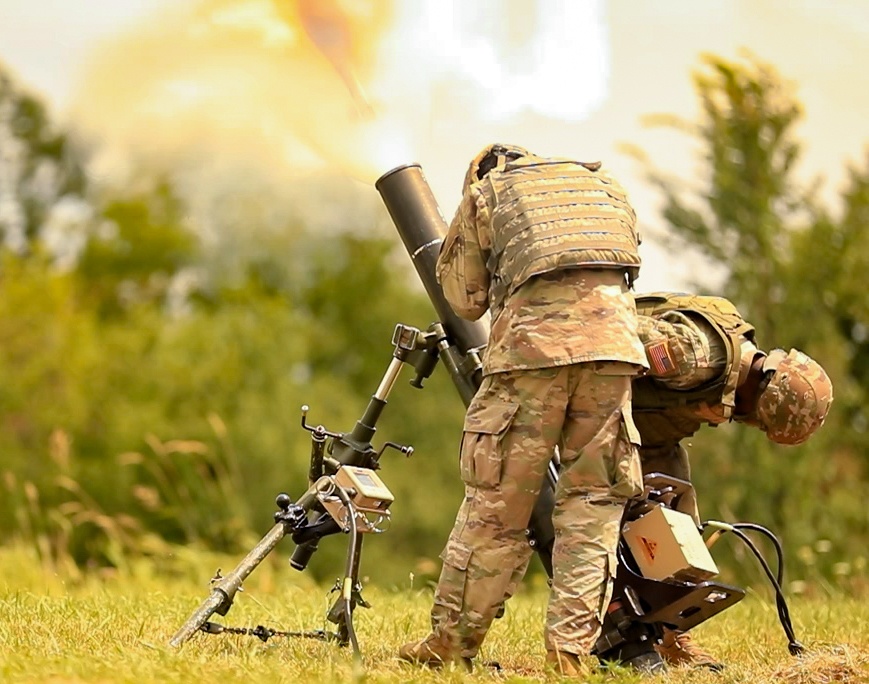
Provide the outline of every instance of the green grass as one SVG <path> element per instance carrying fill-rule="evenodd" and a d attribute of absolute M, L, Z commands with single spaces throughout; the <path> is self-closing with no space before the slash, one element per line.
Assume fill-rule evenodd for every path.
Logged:
<path fill-rule="evenodd" d="M 236 560 L 185 551 L 159 562 L 133 562 L 122 575 L 91 574 L 73 581 L 41 568 L 34 555 L 18 548 L 0 551 L 0 682 L 285 682 L 544 682 L 542 634 L 545 589 L 533 586 L 511 601 L 506 617 L 495 623 L 480 659 L 500 662 L 502 671 L 478 666 L 473 675 L 453 670 L 434 672 L 400 663 L 395 656 L 398 645 L 426 634 L 431 589 L 407 585 L 390 590 L 371 588 L 363 592 L 374 608 L 357 612 L 355 623 L 363 656 L 361 665 L 355 665 L 349 649 L 310 640 L 273 639 L 264 643 L 253 637 L 196 635 L 178 651 L 166 646 L 170 637 L 208 592 L 208 579 L 219 563 L 226 572 Z M 809 648 L 809 655 L 801 660 L 790 657 L 773 607 L 766 598 L 751 597 L 695 630 L 695 639 L 728 663 L 724 675 L 676 669 L 664 676 L 644 679 L 631 672 L 618 669 L 595 676 L 592 682 L 620 684 L 640 681 L 686 683 L 784 682 L 799 683 L 869 681 L 869 605 L 846 597 L 792 601 L 791 610 L 798 636 Z M 275 558 L 256 571 L 223 623 L 244 626 L 262 624 L 283 629 L 304 630 L 324 627 L 323 615 L 330 602 L 327 588 L 319 587 Z"/>

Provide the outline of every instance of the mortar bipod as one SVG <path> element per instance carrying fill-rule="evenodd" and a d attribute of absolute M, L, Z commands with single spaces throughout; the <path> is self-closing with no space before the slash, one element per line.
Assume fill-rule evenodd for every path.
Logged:
<path fill-rule="evenodd" d="M 311 481 L 305 493 L 295 502 L 284 492 L 276 498 L 275 524 L 231 572 L 224 576 L 218 571 L 212 581 L 211 592 L 169 641 L 170 646 L 180 647 L 198 631 L 213 634 L 225 633 L 251 634 L 265 640 L 273 636 L 296 636 L 338 641 L 341 645 L 351 644 L 355 655 L 360 656 L 351 618 L 356 605 L 369 606 L 360 596 L 361 588 L 358 579 L 363 533 L 382 532 L 381 523 L 389 518 L 388 507 L 394 498 L 374 471 L 386 448 L 393 448 L 408 456 L 413 453 L 412 447 L 387 442 L 376 452 L 371 444 L 376 424 L 403 363 L 415 365 L 419 376 L 427 377 L 434 365 L 426 356 L 436 356 L 434 336 L 404 325 L 397 325 L 393 337 L 394 353 L 383 378 L 360 419 L 350 433 L 332 433 L 322 426 L 312 427 L 306 423 L 307 407 L 303 407 L 302 426 L 313 434 L 309 476 Z M 326 618 L 337 626 L 337 632 L 284 632 L 260 626 L 253 629 L 225 627 L 208 621 L 213 614 L 226 615 L 244 581 L 281 541 L 288 534 L 299 543 L 291 561 L 294 568 L 304 569 L 321 536 L 346 531 L 350 536 L 343 580 L 339 579 L 334 589 L 340 591 Z M 319 511 L 320 516 L 311 522 L 308 516 Z M 321 524 L 323 515 L 331 521 L 331 525 Z M 297 555 L 304 555 L 304 563 L 297 562 Z"/>

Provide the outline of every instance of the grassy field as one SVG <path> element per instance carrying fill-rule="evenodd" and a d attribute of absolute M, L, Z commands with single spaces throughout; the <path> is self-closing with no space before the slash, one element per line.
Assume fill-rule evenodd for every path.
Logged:
<path fill-rule="evenodd" d="M 471 676 L 461 671 L 432 672 L 401 663 L 394 657 L 399 644 L 425 634 L 431 590 L 411 584 L 391 590 L 370 589 L 363 593 L 374 608 L 357 612 L 355 622 L 363 659 L 355 664 L 350 650 L 311 640 L 274 638 L 264 643 L 253 637 L 197 635 L 176 652 L 166 642 L 207 593 L 207 581 L 218 564 L 228 570 L 235 561 L 186 552 L 166 562 L 134 563 L 122 573 L 68 578 L 40 567 L 31 554 L 22 550 L 0 549 L 0 682 L 349 682 L 545 682 L 541 632 L 545 598 L 543 587 L 533 587 L 513 600 L 505 617 L 495 623 L 481 659 L 500 662 L 501 670 L 479 665 Z M 728 663 L 723 675 L 681 669 L 650 679 L 619 668 L 598 674 L 591 681 L 617 684 L 642 681 L 678 683 L 784 682 L 788 683 L 869 682 L 869 605 L 849 597 L 792 601 L 791 610 L 798 636 L 810 650 L 801 660 L 789 656 L 774 608 L 765 596 L 753 596 L 695 630 L 696 639 Z M 223 623 L 242 626 L 264 625 L 289 630 L 306 630 L 324 627 L 323 614 L 330 603 L 328 588 L 318 587 L 283 564 L 269 563 L 257 570 Z"/>

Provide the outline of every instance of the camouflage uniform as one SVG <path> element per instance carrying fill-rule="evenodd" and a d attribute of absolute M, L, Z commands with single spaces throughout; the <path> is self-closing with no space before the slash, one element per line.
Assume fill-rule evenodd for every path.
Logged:
<path fill-rule="evenodd" d="M 432 611 L 432 635 L 426 640 L 470 658 L 475 656 L 512 580 L 523 571 L 531 550 L 524 533 L 555 446 L 560 447 L 562 469 L 556 493 L 554 575 L 545 633 L 547 649 L 576 654 L 588 654 L 598 636 L 603 612 L 609 602 L 621 516 L 627 499 L 642 492 L 636 434 L 630 415 L 630 381 L 645 364 L 645 355 L 637 334 L 636 310 L 625 275 L 627 266 L 597 264 L 592 268 L 543 265 L 511 288 L 510 277 L 497 284 L 499 270 L 491 255 L 497 250 L 499 201 L 491 190 L 502 191 L 498 177 L 489 187 L 474 180 L 470 169 L 465 193 L 442 247 L 436 272 L 447 299 L 458 314 L 472 320 L 492 311 L 490 338 L 483 359 L 483 382 L 467 411 L 461 451 L 461 472 L 466 494 L 442 556 L 443 566 Z M 613 217 L 596 209 L 583 225 L 586 232 L 605 229 Z M 621 228 L 636 219 L 623 199 L 616 209 Z M 588 189 L 579 204 L 591 197 L 607 210 L 611 195 Z M 605 183 L 621 196 L 618 186 L 602 174 L 587 181 Z M 597 169 L 591 164 L 577 174 L 591 176 Z"/>
<path fill-rule="evenodd" d="M 644 473 L 661 472 L 691 481 L 688 453 L 680 441 L 694 434 L 705 422 L 714 426 L 729 419 L 760 427 L 774 443 L 797 444 L 807 439 L 824 421 L 832 401 L 832 385 L 822 367 L 799 351 L 774 350 L 766 355 L 755 346 L 754 331 L 730 302 L 722 298 L 672 294 L 638 296 L 638 309 L 651 316 L 640 316 L 640 333 L 650 361 L 650 373 L 634 383 L 635 417 L 642 436 L 641 460 Z M 718 672 L 724 665 L 694 642 L 690 635 L 664 628 L 662 641 L 656 648 L 668 664 L 711 668 Z M 701 523 L 693 488 L 678 501 L 678 508 Z"/>
<path fill-rule="evenodd" d="M 727 420 L 721 404 L 715 399 L 720 399 L 721 389 L 704 400 L 691 404 L 662 407 L 643 391 L 643 386 L 653 382 L 659 390 L 671 396 L 712 383 L 721 376 L 727 366 L 727 342 L 706 319 L 686 311 L 675 310 L 661 314 L 659 318 L 640 316 L 640 337 L 647 349 L 653 349 L 656 345 L 665 344 L 674 369 L 668 372 L 666 368 L 656 367 L 654 356 L 649 374 L 641 380 L 638 394 L 646 396 L 635 411 L 642 441 L 640 451 L 643 473 L 661 472 L 691 482 L 691 471 L 688 453 L 680 441 L 691 436 L 706 422 L 717 424 Z M 700 522 L 694 489 L 681 497 L 678 508 Z M 739 336 L 740 352 L 750 361 L 757 349 L 750 334 Z"/>
<path fill-rule="evenodd" d="M 832 400 L 832 386 L 823 369 L 806 355 L 796 351 L 774 350 L 767 355 L 756 347 L 753 327 L 744 321 L 730 301 L 716 297 L 670 294 L 637 296 L 638 308 L 653 316 L 640 316 L 640 333 L 650 361 L 649 374 L 633 383 L 634 417 L 642 438 L 641 457 L 644 473 L 661 472 L 690 481 L 690 466 L 687 452 L 680 442 L 696 433 L 703 424 L 715 425 L 731 420 L 759 427 L 778 444 L 798 444 L 805 440 L 823 423 Z M 744 406 L 738 400 L 738 391 L 747 381 L 752 365 L 761 360 L 763 372 L 772 376 Z M 679 508 L 700 522 L 694 491 L 680 500 Z"/>

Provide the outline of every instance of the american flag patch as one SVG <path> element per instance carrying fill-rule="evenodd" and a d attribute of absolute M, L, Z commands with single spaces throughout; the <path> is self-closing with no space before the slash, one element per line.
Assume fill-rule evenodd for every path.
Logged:
<path fill-rule="evenodd" d="M 660 341 L 646 346 L 646 353 L 650 366 L 652 375 L 662 377 L 671 375 L 675 373 L 677 369 L 674 361 L 670 353 L 669 346 L 666 341 Z"/>

